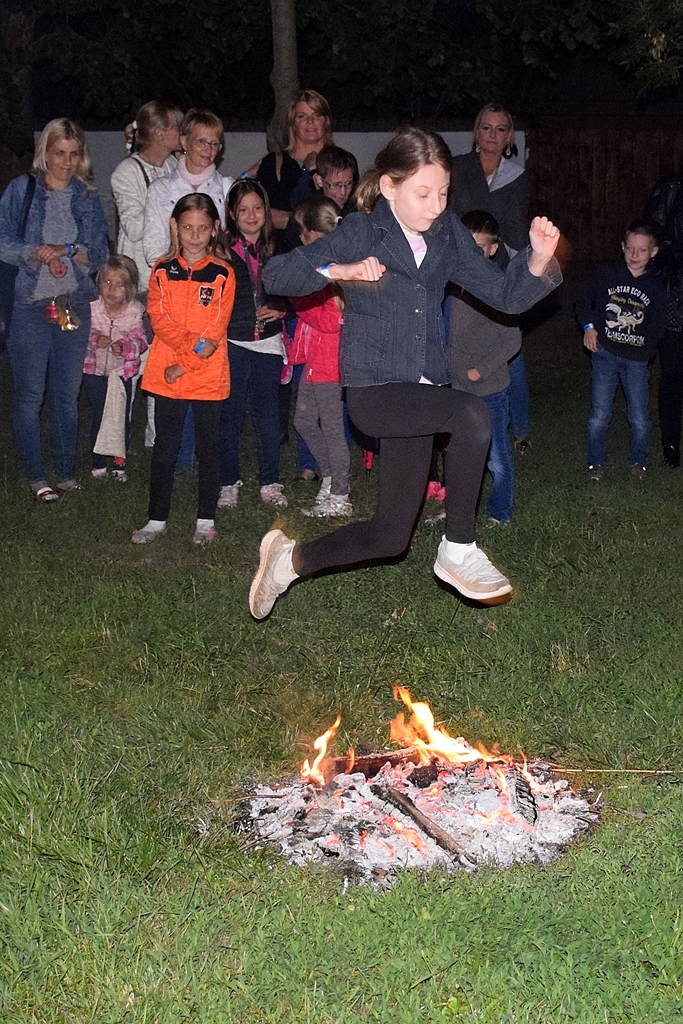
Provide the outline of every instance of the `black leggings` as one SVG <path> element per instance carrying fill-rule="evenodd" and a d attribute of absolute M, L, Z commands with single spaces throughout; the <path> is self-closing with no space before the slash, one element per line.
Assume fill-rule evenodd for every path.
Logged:
<path fill-rule="evenodd" d="M 295 568 L 299 575 L 308 575 L 324 569 L 403 554 L 408 547 L 426 491 L 434 434 L 445 433 L 451 435 L 446 456 L 446 538 L 455 543 L 471 543 L 475 538 L 475 512 L 491 435 L 489 411 L 482 399 L 450 388 L 422 384 L 394 383 L 347 390 L 348 411 L 355 426 L 366 434 L 380 438 L 379 491 L 376 511 L 369 521 L 350 524 L 314 541 L 295 548 Z"/>
<path fill-rule="evenodd" d="M 156 435 L 151 462 L 149 519 L 166 521 L 170 510 L 176 460 L 179 452 L 184 422 L 190 403 L 193 409 L 196 447 L 198 463 L 198 505 L 197 518 L 214 519 L 219 489 L 220 467 L 219 432 L 222 401 L 173 399 L 155 395 L 155 421 Z"/>

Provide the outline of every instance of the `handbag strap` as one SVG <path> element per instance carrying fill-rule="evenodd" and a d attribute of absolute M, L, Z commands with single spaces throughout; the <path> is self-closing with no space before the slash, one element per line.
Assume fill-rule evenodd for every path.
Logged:
<path fill-rule="evenodd" d="M 26 226 L 29 212 L 35 192 L 36 186 L 36 180 L 35 176 L 29 174 L 27 185 L 22 204 L 18 229 L 18 236 L 23 243 L 25 239 Z"/>
<path fill-rule="evenodd" d="M 137 157 L 133 156 L 132 158 L 137 164 L 140 168 L 144 177 L 147 189 L 151 185 L 150 179 L 142 162 Z"/>

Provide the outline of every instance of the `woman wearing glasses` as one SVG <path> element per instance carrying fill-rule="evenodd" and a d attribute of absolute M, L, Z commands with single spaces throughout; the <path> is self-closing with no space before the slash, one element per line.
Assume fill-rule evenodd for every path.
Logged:
<path fill-rule="evenodd" d="M 170 249 L 170 218 L 175 205 L 184 195 L 197 192 L 209 195 L 213 200 L 219 215 L 221 226 L 225 228 L 225 194 L 234 180 L 219 174 L 214 163 L 222 150 L 224 130 L 221 120 L 209 111 L 192 109 L 186 114 L 180 127 L 180 141 L 182 152 L 176 168 L 169 176 L 152 182 L 147 193 L 144 218 L 143 247 L 146 260 L 150 267 Z"/>

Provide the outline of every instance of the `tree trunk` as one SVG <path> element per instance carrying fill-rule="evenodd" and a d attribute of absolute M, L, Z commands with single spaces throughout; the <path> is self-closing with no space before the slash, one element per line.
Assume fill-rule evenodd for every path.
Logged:
<path fill-rule="evenodd" d="M 299 90 L 297 59 L 296 18 L 296 0 L 270 0 L 271 7 L 273 38 L 273 68 L 270 78 L 275 100 L 274 114 L 266 129 L 268 151 L 277 151 L 285 149 L 288 143 L 287 118 L 288 107 Z"/>

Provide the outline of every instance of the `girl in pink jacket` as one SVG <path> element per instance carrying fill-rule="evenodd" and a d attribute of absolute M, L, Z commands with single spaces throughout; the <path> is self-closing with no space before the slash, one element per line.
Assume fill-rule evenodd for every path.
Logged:
<path fill-rule="evenodd" d="M 345 433 L 339 362 L 339 349 L 343 304 L 343 293 L 338 285 L 332 283 L 319 292 L 292 300 L 298 319 L 291 362 L 305 362 L 298 393 L 294 424 L 316 460 L 322 477 L 322 483 L 313 508 L 302 510 L 305 515 L 317 517 L 348 516 L 353 513 L 349 497 L 349 477 L 350 455 Z M 293 215 L 303 244 L 308 244 L 334 230 L 341 221 L 341 211 L 335 202 L 320 193 L 312 196 L 299 205 Z"/>
<path fill-rule="evenodd" d="M 141 356 L 149 347 L 143 321 L 144 307 L 135 298 L 138 288 L 138 272 L 135 262 L 125 255 L 113 255 L 97 274 L 98 299 L 91 303 L 91 324 L 83 371 L 83 386 L 92 409 L 91 440 L 92 449 L 92 476 L 98 480 L 107 476 L 109 455 L 113 456 L 113 479 L 123 484 L 128 480 L 125 465 L 130 431 L 129 426 L 133 379 L 139 373 Z M 97 441 L 104 415 L 110 421 L 105 423 L 109 442 Z M 117 434 L 120 439 L 112 446 L 112 440 Z"/>

